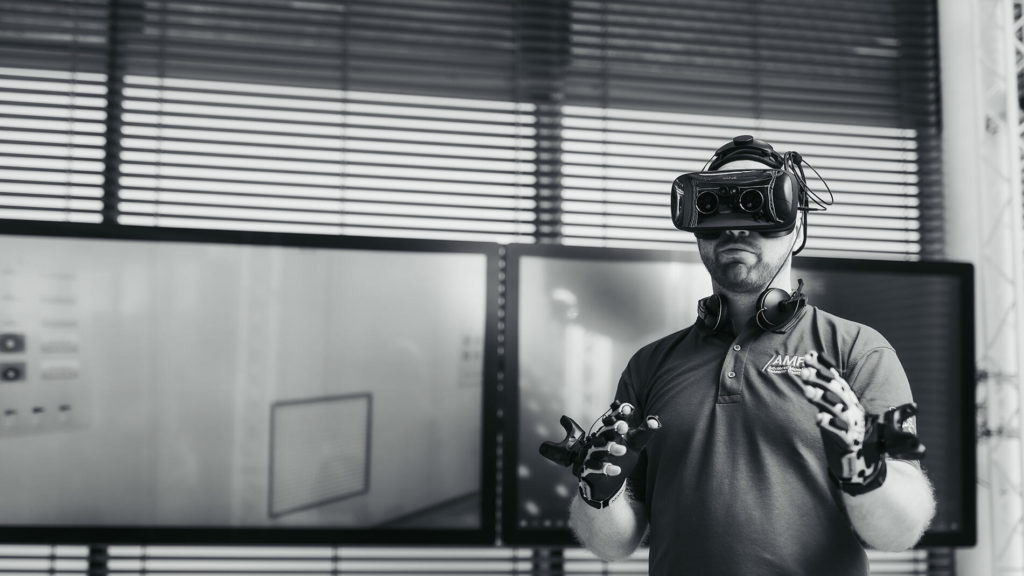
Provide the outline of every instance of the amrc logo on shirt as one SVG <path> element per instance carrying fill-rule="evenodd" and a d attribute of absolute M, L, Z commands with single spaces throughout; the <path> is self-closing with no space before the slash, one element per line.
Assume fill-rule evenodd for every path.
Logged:
<path fill-rule="evenodd" d="M 802 355 L 798 354 L 776 354 L 762 367 L 762 372 L 773 374 L 779 374 L 788 373 L 792 375 L 798 375 L 800 371 L 804 366 L 804 361 Z"/>

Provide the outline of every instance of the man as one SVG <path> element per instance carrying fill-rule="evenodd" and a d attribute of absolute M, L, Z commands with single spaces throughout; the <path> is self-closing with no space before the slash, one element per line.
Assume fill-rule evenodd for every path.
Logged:
<path fill-rule="evenodd" d="M 570 525 L 581 542 L 599 557 L 610 561 L 625 558 L 648 536 L 651 575 L 866 575 L 869 569 L 863 546 L 892 551 L 913 547 L 931 521 L 935 506 L 930 484 L 916 462 L 894 459 L 873 449 L 884 425 L 873 416 L 912 402 L 909 383 L 893 349 L 877 331 L 804 304 L 801 293 L 790 294 L 792 255 L 804 230 L 807 205 L 805 196 L 789 230 L 732 229 L 713 231 L 697 228 L 699 254 L 711 277 L 714 295 L 700 303 L 700 318 L 693 326 L 645 346 L 631 358 L 621 377 L 612 410 L 606 416 L 596 441 L 578 442 L 577 449 L 587 450 L 574 467 L 582 490 L 570 506 Z M 718 151 L 710 170 L 782 169 L 794 175 L 803 195 L 806 191 L 799 155 L 780 155 L 765 143 L 743 135 Z M 766 294 L 786 314 L 764 322 Z"/>

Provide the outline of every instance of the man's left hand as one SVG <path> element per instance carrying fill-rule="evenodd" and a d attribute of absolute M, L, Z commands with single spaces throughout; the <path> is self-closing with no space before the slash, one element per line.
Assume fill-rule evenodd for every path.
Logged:
<path fill-rule="evenodd" d="M 889 452 L 913 459 L 923 457 L 924 449 L 912 432 L 905 431 L 904 422 L 916 413 L 916 404 L 907 404 L 889 410 L 882 416 L 868 414 L 852 389 L 835 368 L 819 358 L 815 351 L 803 356 L 804 366 L 799 373 L 805 397 L 818 409 L 817 422 L 825 442 L 829 469 L 844 491 L 852 495 L 864 494 L 881 486 L 886 476 L 885 453 Z"/>

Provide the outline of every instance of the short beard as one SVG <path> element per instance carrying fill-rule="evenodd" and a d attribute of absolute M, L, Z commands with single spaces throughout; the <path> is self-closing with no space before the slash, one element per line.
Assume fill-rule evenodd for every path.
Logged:
<path fill-rule="evenodd" d="M 712 267 L 710 273 L 715 283 L 724 290 L 733 293 L 758 293 L 766 288 L 771 276 L 772 271 L 768 263 L 760 260 L 752 267 L 734 263 L 723 266 Z"/>
<path fill-rule="evenodd" d="M 706 253 L 702 250 L 700 255 L 715 285 L 724 291 L 737 294 L 758 293 L 766 289 L 780 263 L 776 262 L 775 265 L 760 258 L 751 266 L 737 263 L 718 265 L 715 261 L 714 254 L 710 250 Z"/>

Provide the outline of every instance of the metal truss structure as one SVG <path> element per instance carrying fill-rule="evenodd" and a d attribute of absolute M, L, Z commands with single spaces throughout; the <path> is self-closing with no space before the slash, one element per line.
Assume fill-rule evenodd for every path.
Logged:
<path fill-rule="evenodd" d="M 978 404 L 979 541 L 972 567 L 961 567 L 963 574 L 1024 575 L 1024 432 L 1022 426 L 1024 335 L 1024 243 L 1024 226 L 1021 165 L 1024 146 L 1019 80 L 1024 73 L 1024 18 L 1021 11 L 1023 0 L 978 0 L 977 7 L 976 49 L 977 65 L 976 100 L 979 110 L 977 144 L 978 190 L 959 192 L 972 195 L 978 205 L 973 228 L 976 232 L 976 291 L 978 382 L 977 394 Z"/>

